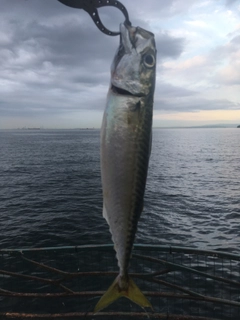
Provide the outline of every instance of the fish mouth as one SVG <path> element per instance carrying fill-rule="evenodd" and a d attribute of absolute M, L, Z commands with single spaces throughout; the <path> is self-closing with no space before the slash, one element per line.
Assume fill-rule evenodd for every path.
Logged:
<path fill-rule="evenodd" d="M 115 93 L 119 94 L 120 95 L 127 95 L 134 96 L 130 91 L 117 87 L 116 86 L 112 84 L 111 86 L 111 90 Z"/>
<path fill-rule="evenodd" d="M 136 94 L 131 93 L 131 92 L 125 89 L 120 88 L 112 84 L 111 87 L 112 92 L 117 94 L 120 95 L 126 96 L 139 97 L 143 97 L 144 95 L 140 93 Z"/>

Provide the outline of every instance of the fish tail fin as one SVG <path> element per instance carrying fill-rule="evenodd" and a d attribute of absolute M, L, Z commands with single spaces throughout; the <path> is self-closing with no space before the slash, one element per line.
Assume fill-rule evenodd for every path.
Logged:
<path fill-rule="evenodd" d="M 116 300 L 120 298 L 121 297 L 125 297 L 129 299 L 138 305 L 143 308 L 148 307 L 152 309 L 152 305 L 151 304 L 143 294 L 131 278 L 128 278 L 127 283 L 127 288 L 125 289 L 121 289 L 119 285 L 119 275 L 114 281 L 112 284 L 100 299 L 95 307 L 94 312 L 97 312 L 105 308 Z"/>

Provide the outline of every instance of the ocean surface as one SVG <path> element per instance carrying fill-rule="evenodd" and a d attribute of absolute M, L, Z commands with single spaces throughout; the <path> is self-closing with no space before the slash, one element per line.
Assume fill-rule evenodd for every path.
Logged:
<path fill-rule="evenodd" d="M 107 224 L 102 215 L 102 196 L 100 172 L 100 130 L 0 130 L 0 249 L 54 247 L 112 243 Z M 145 198 L 144 210 L 140 220 L 136 238 L 137 244 L 173 245 L 240 254 L 240 129 L 218 129 L 154 129 L 152 149 Z M 68 272 L 118 271 L 114 251 L 69 251 L 44 250 L 22 255 L 0 255 L 0 269 L 26 275 L 32 275 L 53 279 L 60 276 L 30 263 L 25 257 Z M 34 299 L 4 297 L 4 290 L 10 290 L 14 292 L 55 292 L 63 288 L 49 287 L 47 283 L 26 281 L 20 277 L 12 277 L 1 271 L 0 278 L 0 312 L 60 313 L 92 311 L 98 300 L 98 296 Z M 213 316 L 222 319 L 239 319 L 240 309 L 233 306 L 175 299 L 151 297 L 155 312 L 209 316 Z M 234 280 L 239 280 L 239 262 L 190 255 L 174 254 L 159 254 L 149 250 L 141 253 L 190 267 L 194 266 L 198 270 Z M 225 299 L 240 301 L 239 287 L 226 285 L 210 279 L 177 271 L 160 278 L 203 294 Z M 97 281 L 94 277 L 74 278 L 66 284 L 74 291 L 99 291 L 107 289 L 112 280 L 100 276 Z M 129 272 L 150 272 L 159 271 L 159 264 L 132 257 Z M 142 282 L 137 284 L 143 291 L 166 291 L 171 293 L 173 289 L 163 285 Z M 139 307 L 121 299 L 108 308 L 112 310 L 139 311 Z"/>
<path fill-rule="evenodd" d="M 0 130 L 0 248 L 17 248 L 111 243 L 111 239 L 106 222 L 102 216 L 102 196 L 100 172 L 100 130 Z M 168 245 L 169 244 L 196 247 L 201 249 L 222 250 L 239 254 L 240 238 L 240 130 L 236 128 L 212 129 L 154 129 L 152 148 L 145 198 L 144 210 L 140 220 L 135 243 Z"/>

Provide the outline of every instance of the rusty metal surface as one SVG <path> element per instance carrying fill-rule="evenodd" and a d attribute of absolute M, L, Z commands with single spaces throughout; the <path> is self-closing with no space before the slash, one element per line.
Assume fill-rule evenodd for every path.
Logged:
<path fill-rule="evenodd" d="M 130 273 L 144 293 L 151 300 L 155 312 L 147 314 L 126 299 L 122 299 L 99 314 L 92 313 L 95 303 L 117 274 L 117 268 L 114 251 L 111 244 L 103 246 L 86 246 L 55 248 L 45 248 L 0 250 L 0 319 L 70 319 L 79 318 L 103 319 L 115 317 L 119 319 L 138 319 L 142 318 L 157 319 L 205 319 L 240 319 L 240 261 L 239 256 L 219 252 L 198 250 L 190 248 L 168 247 L 135 246 L 130 269 Z"/>
<path fill-rule="evenodd" d="M 85 313 L 75 312 L 77 313 L 55 314 L 24 314 L 14 313 L 0 314 L 2 320 L 7 319 L 36 319 L 34 320 L 41 319 L 72 319 L 87 318 L 96 319 L 103 318 L 105 319 L 119 318 L 144 319 L 157 319 L 178 320 L 212 320 L 212 318 L 201 317 L 195 316 L 174 315 L 155 313 L 151 314 L 147 314 L 144 312 L 132 312 L 134 313 L 126 312 L 99 312 L 97 315 L 91 312 Z M 216 318 L 215 318 L 215 320 L 221 320 Z"/>

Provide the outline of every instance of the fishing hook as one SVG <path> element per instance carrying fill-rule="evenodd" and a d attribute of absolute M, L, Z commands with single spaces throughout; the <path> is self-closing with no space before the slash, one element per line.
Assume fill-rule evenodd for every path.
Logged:
<path fill-rule="evenodd" d="M 97 9 L 98 8 L 106 6 L 112 6 L 117 8 L 124 14 L 125 18 L 125 24 L 127 25 L 131 25 L 131 23 L 129 19 L 128 13 L 124 5 L 122 5 L 119 1 L 115 0 L 57 0 L 61 3 L 73 8 L 83 9 L 84 10 L 89 14 L 100 31 L 110 36 L 113 36 L 120 35 L 120 32 L 114 32 L 107 29 L 102 23 L 99 16 Z"/>

